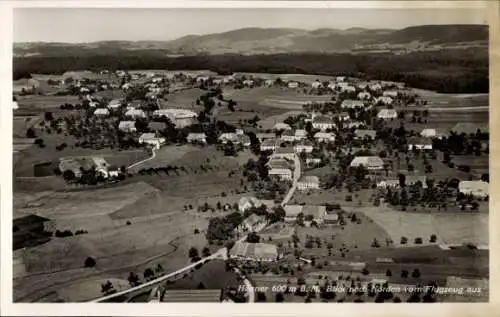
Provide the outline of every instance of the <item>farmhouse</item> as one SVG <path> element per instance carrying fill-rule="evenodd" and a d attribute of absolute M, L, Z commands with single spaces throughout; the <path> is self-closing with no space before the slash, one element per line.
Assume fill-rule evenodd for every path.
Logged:
<path fill-rule="evenodd" d="M 302 207 L 302 212 L 304 216 L 306 226 L 308 226 L 311 224 L 307 219 L 312 217 L 312 221 L 316 222 L 318 224 L 323 224 L 326 213 L 326 207 L 324 206 L 310 205 L 306 205 Z"/>
<path fill-rule="evenodd" d="M 275 150 L 274 154 L 273 152 L 273 157 L 278 157 L 290 159 L 294 159 L 295 155 L 295 152 L 293 147 L 277 147 Z"/>
<path fill-rule="evenodd" d="M 344 76 L 337 76 L 336 79 L 337 82 L 344 82 L 346 79 L 346 77 Z"/>
<path fill-rule="evenodd" d="M 221 302 L 223 298 L 223 294 L 222 289 L 191 289 L 187 290 L 181 289 L 167 289 L 161 298 L 161 302 L 174 303 L 200 303 L 198 302 L 207 303 L 213 302 L 211 303 Z"/>
<path fill-rule="evenodd" d="M 302 175 L 299 179 L 297 183 L 297 189 L 299 190 L 318 189 L 319 189 L 320 183 L 319 178 L 316 176 L 308 176 Z"/>
<path fill-rule="evenodd" d="M 258 207 L 260 207 L 262 204 L 257 198 L 253 197 L 243 197 L 239 200 L 238 207 L 239 211 L 242 212 L 243 212 L 251 208 Z"/>
<path fill-rule="evenodd" d="M 385 96 L 393 98 L 397 98 L 398 96 L 398 92 L 394 90 L 388 90 L 383 92 L 383 96 Z"/>
<path fill-rule="evenodd" d="M 167 126 L 165 122 L 150 122 L 148 125 L 148 129 L 151 131 L 156 131 L 154 132 L 161 131 L 165 130 Z"/>
<path fill-rule="evenodd" d="M 240 226 L 240 228 L 244 231 L 251 231 L 249 232 L 261 230 L 262 226 L 266 224 L 266 220 L 264 216 L 259 216 L 255 214 L 251 214 L 249 217 L 245 218 Z"/>
<path fill-rule="evenodd" d="M 364 107 L 364 105 L 363 101 L 359 100 L 345 99 L 347 100 L 343 100 L 341 104 L 341 108 L 345 108 L 350 109 L 360 108 Z"/>
<path fill-rule="evenodd" d="M 431 140 L 427 138 L 409 138 L 407 142 L 408 144 L 408 150 L 413 150 L 414 148 L 420 150 L 432 150 L 433 148 L 432 144 L 432 140 Z"/>
<path fill-rule="evenodd" d="M 279 255 L 277 246 L 273 244 L 259 243 L 255 243 L 237 242 L 229 252 L 231 258 L 240 259 L 238 260 L 254 261 L 273 262 L 279 260 Z"/>
<path fill-rule="evenodd" d="M 274 85 L 275 83 L 276 82 L 272 79 L 267 79 L 265 82 L 265 86 L 270 87 Z"/>
<path fill-rule="evenodd" d="M 285 142 L 291 142 L 295 141 L 295 133 L 291 130 L 287 130 L 283 132 L 281 136 L 281 140 L 283 140 Z"/>
<path fill-rule="evenodd" d="M 117 109 L 121 107 L 122 101 L 118 99 L 114 99 L 109 102 L 107 106 L 109 109 L 113 109 L 113 110 Z"/>
<path fill-rule="evenodd" d="M 165 138 L 156 136 L 155 133 L 143 133 L 139 138 L 139 143 L 144 143 L 152 145 L 157 149 L 159 149 L 161 145 L 165 143 Z"/>
<path fill-rule="evenodd" d="M 381 85 L 377 83 L 372 83 L 374 84 L 371 84 L 368 86 L 369 90 L 374 91 L 378 91 L 382 89 L 382 86 Z"/>
<path fill-rule="evenodd" d="M 489 196 L 489 184 L 488 182 L 480 181 L 461 181 L 458 188 L 459 192 L 463 193 L 464 194 L 482 198 Z"/>
<path fill-rule="evenodd" d="M 99 108 L 95 110 L 94 113 L 95 116 L 99 116 L 104 117 L 109 115 L 109 110 L 106 108 Z"/>
<path fill-rule="evenodd" d="M 306 165 L 309 166 L 316 166 L 320 164 L 321 162 L 321 158 L 315 157 L 307 157 L 306 160 Z"/>
<path fill-rule="evenodd" d="M 314 81 L 316 82 L 313 82 L 311 86 L 313 90 L 314 89 L 318 89 L 322 87 L 322 83 L 318 81 Z"/>
<path fill-rule="evenodd" d="M 337 114 L 336 113 L 336 117 L 340 120 L 338 121 L 345 121 L 350 120 L 350 115 L 346 112 L 342 112 Z"/>
<path fill-rule="evenodd" d="M 244 80 L 242 83 L 244 86 L 251 87 L 254 85 L 254 81 L 250 79 L 246 79 L 248 80 Z"/>
<path fill-rule="evenodd" d="M 366 82 L 360 82 L 355 85 L 359 88 L 359 89 L 364 90 L 368 87 L 368 83 Z"/>
<path fill-rule="evenodd" d="M 125 116 L 130 117 L 135 119 L 136 118 L 145 118 L 146 116 L 145 112 L 143 110 L 139 109 L 130 109 L 132 110 L 128 110 L 125 114 Z"/>
<path fill-rule="evenodd" d="M 235 133 L 223 133 L 219 136 L 218 140 L 223 144 L 227 144 L 229 142 L 235 144 L 239 143 L 239 136 Z"/>
<path fill-rule="evenodd" d="M 270 139 L 265 139 L 260 145 L 260 151 L 274 151 L 276 148 L 277 147 L 276 140 Z"/>
<path fill-rule="evenodd" d="M 381 109 L 379 113 L 377 114 L 377 118 L 384 119 L 393 119 L 397 118 L 397 113 L 395 109 Z"/>
<path fill-rule="evenodd" d="M 332 82 L 331 81 L 328 85 L 328 89 L 329 89 L 333 91 L 335 91 L 337 86 L 336 83 Z"/>
<path fill-rule="evenodd" d="M 318 142 L 334 142 L 335 140 L 335 136 L 333 133 L 329 132 L 318 132 L 314 134 L 314 139 Z"/>
<path fill-rule="evenodd" d="M 349 85 L 341 85 L 339 84 L 340 88 L 341 86 L 341 91 L 344 92 L 355 92 L 356 90 L 357 89 L 353 86 Z"/>
<path fill-rule="evenodd" d="M 270 139 L 274 139 L 276 136 L 276 134 L 274 133 L 257 133 L 256 135 L 257 139 L 262 142 L 264 140 Z"/>
<path fill-rule="evenodd" d="M 192 143 L 206 143 L 206 134 L 204 133 L 189 133 L 187 137 L 187 142 Z"/>
<path fill-rule="evenodd" d="M 360 100 L 367 100 L 371 98 L 371 94 L 368 92 L 360 92 L 359 94 L 358 92 L 357 98 Z"/>
<path fill-rule="evenodd" d="M 270 176 L 273 175 L 278 177 L 281 179 L 291 180 L 292 178 L 292 166 L 289 162 L 284 159 L 276 158 L 272 158 L 267 164 L 267 165 L 269 169 L 268 173 Z"/>
<path fill-rule="evenodd" d="M 364 122 L 356 121 L 351 121 L 346 124 L 346 126 L 348 129 L 357 128 L 364 126 L 365 124 Z"/>
<path fill-rule="evenodd" d="M 290 169 L 284 168 L 273 168 L 269 170 L 268 174 L 271 176 L 275 176 L 283 180 L 291 180 L 292 178 L 292 172 Z"/>
<path fill-rule="evenodd" d="M 295 131 L 295 139 L 297 140 L 301 140 L 306 138 L 307 137 L 307 133 L 306 130 L 302 129 L 299 129 Z"/>
<path fill-rule="evenodd" d="M 273 130 L 277 131 L 284 130 L 291 130 L 291 129 L 290 125 L 289 125 L 285 123 L 276 123 L 273 128 Z"/>
<path fill-rule="evenodd" d="M 221 85 L 223 82 L 223 80 L 221 79 L 214 79 L 213 82 L 214 85 Z"/>
<path fill-rule="evenodd" d="M 135 121 L 121 121 L 119 124 L 119 130 L 125 132 L 136 132 Z"/>
<path fill-rule="evenodd" d="M 311 153 L 313 150 L 313 145 L 310 141 L 306 140 L 303 140 L 294 146 L 294 151 L 297 153 Z"/>
<path fill-rule="evenodd" d="M 393 103 L 393 99 L 391 97 L 387 96 L 382 96 L 375 99 L 375 104 L 390 105 Z"/>
<path fill-rule="evenodd" d="M 324 223 L 327 224 L 337 224 L 339 220 L 339 217 L 337 213 L 333 212 L 326 212 L 324 216 Z"/>
<path fill-rule="evenodd" d="M 302 205 L 286 205 L 285 207 L 284 205 L 285 215 L 284 221 L 287 222 L 294 222 L 296 221 L 299 214 L 302 213 L 303 207 Z"/>
<path fill-rule="evenodd" d="M 376 139 L 376 131 L 374 130 L 362 129 L 358 129 L 354 131 L 354 135 L 355 139 L 361 139 L 368 138 L 374 140 Z"/>
<path fill-rule="evenodd" d="M 335 125 L 332 119 L 328 117 L 324 116 L 315 116 L 312 122 L 313 128 L 318 129 L 322 130 L 320 131 L 325 131 L 325 130 L 334 128 Z"/>
<path fill-rule="evenodd" d="M 226 75 L 223 79 L 223 82 L 226 84 L 231 83 L 235 81 L 235 77 L 231 75 L 227 76 Z"/>
<path fill-rule="evenodd" d="M 295 82 L 291 81 L 293 82 L 288 82 L 288 88 L 293 88 L 291 89 L 297 88 L 299 87 L 299 83 L 297 82 Z"/>
<path fill-rule="evenodd" d="M 380 157 L 376 156 L 358 156 L 353 159 L 353 160 L 350 165 L 350 167 L 357 167 L 362 165 L 363 166 L 369 170 L 381 170 L 383 167 L 383 161 Z"/>
<path fill-rule="evenodd" d="M 437 136 L 437 132 L 436 129 L 426 128 L 422 130 L 420 134 L 422 137 L 431 138 L 435 137 Z"/>

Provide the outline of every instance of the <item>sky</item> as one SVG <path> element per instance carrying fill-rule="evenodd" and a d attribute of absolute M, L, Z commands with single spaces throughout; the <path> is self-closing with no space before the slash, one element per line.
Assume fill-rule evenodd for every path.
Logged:
<path fill-rule="evenodd" d="M 152 40 L 172 40 L 187 35 L 217 33 L 248 27 L 274 28 L 279 27 L 307 29 L 329 28 L 346 29 L 353 27 L 402 29 L 409 26 L 431 24 L 486 24 L 483 10 L 467 8 L 415 9 L 381 9 L 349 8 L 317 9 L 305 8 L 296 9 L 258 8 L 232 9 L 222 8 L 166 9 L 111 8 L 101 9 L 83 8 L 15 8 L 14 13 L 14 42 L 92 42 L 108 40 L 125 40 L 129 41 Z"/>

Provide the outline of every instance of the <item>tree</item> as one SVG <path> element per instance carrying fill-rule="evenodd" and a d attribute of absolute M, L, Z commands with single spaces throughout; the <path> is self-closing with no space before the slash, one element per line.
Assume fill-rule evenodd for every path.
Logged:
<path fill-rule="evenodd" d="M 26 137 L 29 138 L 36 138 L 36 134 L 33 128 L 28 128 L 26 132 Z"/>
<path fill-rule="evenodd" d="M 430 237 L 429 241 L 432 243 L 435 243 L 437 240 L 437 236 L 436 234 L 432 234 Z"/>
<path fill-rule="evenodd" d="M 407 278 L 409 274 L 410 273 L 406 270 L 402 270 L 401 273 L 401 277 L 403 278 Z"/>
<path fill-rule="evenodd" d="M 421 237 L 416 237 L 414 242 L 416 243 L 414 244 L 422 244 L 422 242 L 423 242 Z"/>
<path fill-rule="evenodd" d="M 364 275 L 369 275 L 369 271 L 365 268 L 363 268 L 362 273 Z"/>
<path fill-rule="evenodd" d="M 408 238 L 403 236 L 402 238 L 401 236 L 400 244 L 404 245 L 405 244 L 408 242 Z"/>
<path fill-rule="evenodd" d="M 46 112 L 45 111 L 44 116 L 45 121 L 52 121 L 54 119 L 53 116 L 52 112 Z"/>
<path fill-rule="evenodd" d="M 415 268 L 412 272 L 412 277 L 415 278 L 419 278 L 421 275 L 420 270 L 417 268 Z"/>
<path fill-rule="evenodd" d="M 386 274 L 387 277 L 391 277 L 392 275 L 392 273 L 390 269 L 387 269 Z"/>
<path fill-rule="evenodd" d="M 75 178 L 75 173 L 71 170 L 68 170 L 64 171 L 62 175 L 63 175 L 63 179 L 67 182 L 69 182 L 74 181 L 76 177 Z"/>
<path fill-rule="evenodd" d="M 139 283 L 139 277 L 136 273 L 132 272 L 130 272 L 128 278 L 129 285 L 133 287 L 138 285 Z"/>
<path fill-rule="evenodd" d="M 197 289 L 206 289 L 205 285 L 201 282 L 200 282 L 197 287 Z"/>
<path fill-rule="evenodd" d="M 203 248 L 202 253 L 203 257 L 208 257 L 210 254 L 210 249 L 208 247 L 204 247 L 206 248 Z"/>
<path fill-rule="evenodd" d="M 189 258 L 194 258 L 199 256 L 199 252 L 198 251 L 195 247 L 191 247 L 189 250 Z"/>
<path fill-rule="evenodd" d="M 145 280 L 149 280 L 149 279 L 154 277 L 155 274 L 154 273 L 152 269 L 150 268 L 146 268 L 143 274 Z"/>
<path fill-rule="evenodd" d="M 41 148 L 45 147 L 44 140 L 40 138 L 37 138 L 34 143 L 35 144 L 39 146 Z"/>
<path fill-rule="evenodd" d="M 259 243 L 260 241 L 260 236 L 255 232 L 250 232 L 247 237 L 246 242 L 251 243 Z"/>
<path fill-rule="evenodd" d="M 108 280 L 106 283 L 102 284 L 101 285 L 101 292 L 106 295 L 115 292 L 113 284 Z"/>
<path fill-rule="evenodd" d="M 84 267 L 93 267 L 97 264 L 96 263 L 95 259 L 91 257 L 87 257 L 87 258 L 84 263 Z"/>
<path fill-rule="evenodd" d="M 277 294 L 276 292 L 275 298 L 275 302 L 284 302 L 284 297 L 283 293 L 279 292 Z"/>

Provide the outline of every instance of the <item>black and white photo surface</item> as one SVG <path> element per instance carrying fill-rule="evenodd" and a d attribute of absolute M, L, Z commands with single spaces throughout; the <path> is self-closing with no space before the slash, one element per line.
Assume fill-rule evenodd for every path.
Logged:
<path fill-rule="evenodd" d="M 17 303 L 324 303 L 448 303 L 489 301 L 489 30 L 484 8 L 408 8 L 284 7 L 223 8 L 94 8 L 18 7 L 13 9 L 12 124 L 12 221 L 12 302 Z"/>

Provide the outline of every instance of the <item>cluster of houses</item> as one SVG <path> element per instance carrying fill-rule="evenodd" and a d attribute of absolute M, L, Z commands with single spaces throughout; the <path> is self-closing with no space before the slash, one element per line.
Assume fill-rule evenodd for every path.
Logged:
<path fill-rule="evenodd" d="M 88 171 L 94 169 L 97 175 L 99 175 L 106 179 L 113 177 L 117 177 L 121 174 L 121 170 L 116 166 L 110 165 L 104 158 L 96 156 L 84 156 L 80 157 L 68 157 L 60 158 L 58 168 L 61 173 L 64 173 L 70 170 L 76 178 L 81 177 L 83 171 Z"/>

